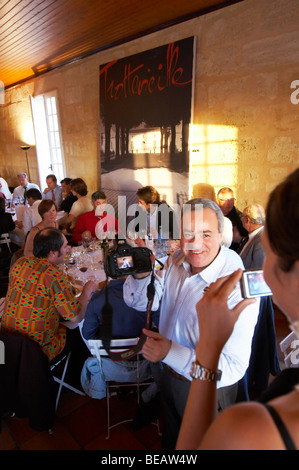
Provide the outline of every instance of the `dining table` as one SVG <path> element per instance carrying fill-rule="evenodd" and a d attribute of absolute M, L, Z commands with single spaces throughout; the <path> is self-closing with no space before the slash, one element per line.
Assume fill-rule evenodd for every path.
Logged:
<path fill-rule="evenodd" d="M 101 240 L 94 239 L 86 246 L 83 244 L 71 247 L 65 258 L 64 262 L 61 266 L 75 290 L 77 296 L 81 293 L 85 284 L 90 280 L 91 280 L 99 284 L 99 289 L 103 288 L 110 279 L 107 276 L 104 269 L 104 257 L 103 250 L 101 246 Z M 169 255 L 178 249 L 177 241 L 171 243 L 167 248 L 167 252 L 163 256 L 159 257 L 159 261 L 155 263 L 155 269 L 161 269 L 161 267 Z"/>
<path fill-rule="evenodd" d="M 23 220 L 23 215 L 24 211 L 27 206 L 25 205 L 13 205 L 15 206 L 10 206 L 5 208 L 5 212 L 10 213 L 14 222 L 17 221 L 22 222 Z"/>
<path fill-rule="evenodd" d="M 89 247 L 85 247 L 82 245 L 72 247 L 66 256 L 64 262 L 61 266 L 61 268 L 66 274 L 77 295 L 81 293 L 85 284 L 90 280 L 96 282 L 101 290 L 107 281 L 104 266 L 104 258 L 103 251 L 100 245 L 97 241 L 91 243 Z"/>
<path fill-rule="evenodd" d="M 64 263 L 59 266 L 65 272 L 70 283 L 73 288 L 75 297 L 79 297 L 83 290 L 85 284 L 90 280 L 96 282 L 100 291 L 105 288 L 109 280 L 106 275 L 104 268 L 104 257 L 102 248 L 101 248 L 99 240 L 93 240 L 87 248 L 82 245 L 70 247 L 70 250 L 65 257 Z M 85 342 L 87 347 L 89 347 L 88 343 L 82 335 L 82 328 L 84 320 L 78 323 L 69 321 L 61 321 L 68 329 L 75 329 L 78 325 L 83 341 Z"/>

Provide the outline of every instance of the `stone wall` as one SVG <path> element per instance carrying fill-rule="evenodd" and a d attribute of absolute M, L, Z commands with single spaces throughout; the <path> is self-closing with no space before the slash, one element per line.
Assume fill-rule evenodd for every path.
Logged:
<path fill-rule="evenodd" d="M 98 73 L 100 64 L 193 35 L 197 38 L 195 65 L 196 70 L 190 168 L 190 194 L 195 183 L 204 182 L 214 184 L 216 190 L 222 186 L 231 186 L 235 191 L 238 207 L 242 209 L 249 201 L 265 204 L 270 191 L 282 178 L 299 166 L 299 135 L 298 131 L 299 105 L 291 103 L 291 83 L 299 77 L 299 2 L 295 0 L 246 0 L 237 4 L 97 54 L 43 75 L 6 91 L 4 105 L 0 105 L 0 174 L 12 185 L 16 184 L 15 176 L 19 170 L 26 171 L 24 153 L 19 147 L 25 143 L 34 144 L 30 102 L 30 97 L 54 90 L 58 91 L 67 177 L 83 176 L 92 192 L 100 186 L 99 127 L 99 82 Z M 28 153 L 32 181 L 39 182 L 35 148 L 33 144 Z"/>

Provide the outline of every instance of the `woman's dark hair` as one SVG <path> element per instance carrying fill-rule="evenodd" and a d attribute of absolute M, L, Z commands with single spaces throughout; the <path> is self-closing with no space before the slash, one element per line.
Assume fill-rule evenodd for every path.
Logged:
<path fill-rule="evenodd" d="M 72 189 L 81 196 L 83 196 L 87 195 L 88 191 L 87 186 L 83 179 L 79 178 L 76 178 L 71 181 L 71 189 Z"/>
<path fill-rule="evenodd" d="M 161 202 L 160 199 L 160 195 L 156 189 L 154 187 L 150 186 L 144 186 L 146 187 L 139 188 L 136 193 L 139 198 L 143 200 L 146 204 L 158 204 Z"/>
<path fill-rule="evenodd" d="M 278 257 L 278 264 L 281 270 L 288 273 L 293 267 L 295 262 L 299 260 L 299 167 L 293 172 L 271 192 L 266 209 L 266 228 L 269 241 L 272 250 Z"/>
<path fill-rule="evenodd" d="M 64 238 L 62 233 L 60 230 L 52 228 L 45 228 L 36 234 L 33 241 L 33 253 L 35 257 L 42 258 L 47 258 L 51 250 L 55 252 L 58 251 L 60 255 L 60 250 L 64 242 Z"/>
<path fill-rule="evenodd" d="M 43 217 L 44 213 L 48 212 L 53 206 L 54 205 L 57 212 L 57 207 L 53 200 L 49 199 L 43 199 L 39 204 L 38 206 L 38 210 L 39 214 L 43 220 Z"/>

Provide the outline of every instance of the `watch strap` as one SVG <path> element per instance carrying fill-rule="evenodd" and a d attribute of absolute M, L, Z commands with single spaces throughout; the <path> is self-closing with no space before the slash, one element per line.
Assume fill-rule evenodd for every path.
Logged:
<path fill-rule="evenodd" d="M 220 370 L 216 370 L 216 371 L 203 367 L 198 361 L 194 361 L 191 366 L 190 376 L 194 379 L 198 379 L 204 381 L 212 382 L 216 382 L 220 380 L 222 375 L 222 371 Z"/>

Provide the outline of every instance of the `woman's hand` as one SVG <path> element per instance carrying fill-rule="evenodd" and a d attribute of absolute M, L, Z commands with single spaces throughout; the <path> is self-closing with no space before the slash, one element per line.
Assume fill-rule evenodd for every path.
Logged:
<path fill-rule="evenodd" d="M 234 308 L 230 310 L 227 304 L 228 298 L 241 278 L 243 270 L 239 269 L 230 275 L 219 279 L 208 287 L 206 292 L 196 306 L 200 335 L 200 339 L 196 349 L 196 355 L 198 360 L 206 367 L 213 367 L 212 362 L 215 364 L 215 359 L 218 358 L 225 344 L 232 333 L 235 324 L 239 316 L 246 306 L 255 302 L 255 299 L 245 299 L 238 303 Z M 210 365 L 205 362 L 210 361 Z"/>

